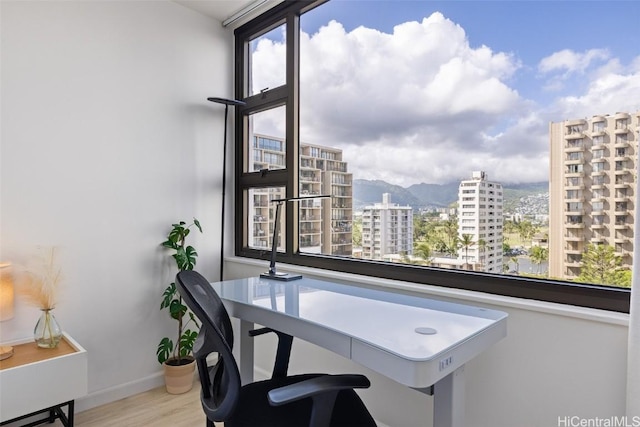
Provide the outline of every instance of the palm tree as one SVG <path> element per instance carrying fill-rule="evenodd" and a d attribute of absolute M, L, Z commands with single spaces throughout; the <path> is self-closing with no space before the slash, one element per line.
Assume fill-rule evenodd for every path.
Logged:
<path fill-rule="evenodd" d="M 424 260 L 425 265 L 430 265 L 432 261 L 432 250 L 430 246 L 425 242 L 421 242 L 416 245 L 416 246 L 414 250 L 414 254 L 420 257 Z"/>
<path fill-rule="evenodd" d="M 517 256 L 514 256 L 510 258 L 511 262 L 513 262 L 515 265 L 515 270 L 514 270 L 516 274 L 519 274 L 519 261 Z"/>
<path fill-rule="evenodd" d="M 540 274 L 540 265 L 548 259 L 548 249 L 538 246 L 534 246 L 531 250 L 530 254 L 530 258 L 531 262 L 537 266 L 537 273 Z"/>
<path fill-rule="evenodd" d="M 450 250 L 449 252 L 453 254 L 452 250 L 457 246 L 458 240 L 458 223 L 456 217 L 452 217 L 445 221 L 444 222 L 444 228 L 445 234 L 447 238 L 447 244 Z"/>
<path fill-rule="evenodd" d="M 482 268 L 483 266 L 484 268 L 484 257 L 487 245 L 486 241 L 483 239 L 479 239 L 476 243 L 480 254 L 479 259 Z"/>
<path fill-rule="evenodd" d="M 460 246 L 465 252 L 464 264 L 466 268 L 467 270 L 468 268 L 468 252 L 469 248 L 475 244 L 474 240 L 473 239 L 473 235 L 469 234 L 462 234 L 460 240 L 459 239 Z"/>

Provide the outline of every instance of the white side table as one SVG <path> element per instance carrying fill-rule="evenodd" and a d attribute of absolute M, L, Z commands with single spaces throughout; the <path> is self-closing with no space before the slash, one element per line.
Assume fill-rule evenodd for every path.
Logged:
<path fill-rule="evenodd" d="M 87 351 L 68 335 L 64 333 L 63 338 L 55 349 L 38 348 L 33 339 L 6 344 L 14 346 L 14 356 L 0 361 L 0 425 L 38 415 L 46 414 L 41 423 L 52 422 L 58 417 L 66 427 L 72 427 L 74 423 L 74 400 L 87 394 Z M 67 414 L 62 410 L 67 405 Z M 38 425 L 39 421 L 28 425 Z"/>

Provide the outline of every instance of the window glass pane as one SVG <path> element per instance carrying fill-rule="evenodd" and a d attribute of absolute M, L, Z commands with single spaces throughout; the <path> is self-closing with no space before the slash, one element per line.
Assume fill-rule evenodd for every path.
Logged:
<path fill-rule="evenodd" d="M 254 172 L 266 169 L 283 169 L 286 165 L 286 145 L 284 135 L 285 131 L 284 127 L 285 121 L 285 107 L 281 106 L 276 108 L 256 113 L 249 116 L 248 149 L 248 154 L 246 167 L 246 171 L 250 172 Z"/>
<path fill-rule="evenodd" d="M 280 199 L 285 197 L 285 191 L 284 187 L 253 188 L 247 191 L 247 205 L 248 213 L 247 218 L 248 242 L 247 246 L 254 249 L 267 250 L 271 250 L 277 204 L 270 201 L 274 199 Z M 286 213 L 283 205 L 280 210 L 280 220 L 277 244 L 278 251 L 284 251 L 284 240 L 285 232 L 284 228 Z"/>
<path fill-rule="evenodd" d="M 352 256 L 353 236 L 353 214 L 352 175 L 348 170 L 348 164 L 343 161 L 343 155 L 340 149 L 316 144 L 312 145 L 301 142 L 300 147 L 299 191 L 301 196 L 318 195 L 331 195 L 330 201 L 323 200 L 323 208 L 319 210 L 320 204 L 316 202 L 303 202 L 310 206 L 313 205 L 314 209 L 303 212 L 301 205 L 300 226 L 300 251 L 307 253 L 318 253 L 343 256 Z M 313 235 L 308 235 L 304 230 L 313 230 Z M 322 240 L 322 245 L 317 244 Z"/>
<path fill-rule="evenodd" d="M 285 45 L 286 25 L 282 25 L 255 39 L 249 43 L 250 55 L 250 69 L 249 96 L 254 95 L 266 90 L 275 88 L 284 84 L 286 80 L 286 50 Z"/>
<path fill-rule="evenodd" d="M 330 217 L 331 209 L 331 201 L 326 199 L 310 199 L 297 202 L 299 206 L 300 230 L 299 244 L 300 252 L 305 253 L 324 253 L 333 243 L 329 234 L 323 232 L 325 225 Z M 301 194 L 302 197 L 306 197 L 310 194 Z"/>
<path fill-rule="evenodd" d="M 391 262 L 629 287 L 633 248 L 635 195 L 634 184 L 640 116 L 637 104 L 640 93 L 637 52 L 625 40 L 633 39 L 640 3 L 566 2 L 529 1 L 423 2 L 374 1 L 330 1 L 301 15 L 299 167 L 299 194 L 331 194 L 330 207 L 320 210 L 320 240 L 300 239 L 301 251 Z M 272 34 L 254 58 L 252 79 L 266 81 L 283 62 L 285 44 L 281 34 Z M 306 224 L 316 214 L 300 212 L 300 229 L 315 234 L 318 224 Z M 284 134 L 265 128 L 258 132 L 271 141 L 284 141 Z M 599 33 L 583 23 L 598 15 Z M 608 263 L 607 274 L 594 274 L 594 265 Z M 559 28 L 548 37 L 540 38 L 539 28 Z M 616 33 L 617 37 L 601 38 L 605 32 Z"/>

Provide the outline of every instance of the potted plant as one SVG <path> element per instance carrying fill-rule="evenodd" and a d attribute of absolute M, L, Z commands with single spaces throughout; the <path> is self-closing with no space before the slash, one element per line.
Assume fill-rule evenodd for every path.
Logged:
<path fill-rule="evenodd" d="M 177 321 L 177 334 L 175 342 L 167 336 L 161 339 L 156 352 L 159 363 L 163 364 L 167 391 L 172 394 L 178 394 L 187 392 L 192 388 L 195 369 L 195 360 L 192 355 L 193 346 L 198 334 L 199 325 L 197 320 L 184 304 L 174 281 L 163 292 L 160 310 L 168 310 L 170 316 Z M 202 233 L 202 227 L 196 218 L 189 226 L 183 220 L 176 224 L 172 224 L 172 228 L 162 246 L 169 249 L 173 252 L 172 256 L 179 271 L 192 270 L 196 264 L 197 252 L 193 247 L 186 244 L 186 238 L 194 225 Z M 188 328 L 193 323 L 194 330 Z"/>

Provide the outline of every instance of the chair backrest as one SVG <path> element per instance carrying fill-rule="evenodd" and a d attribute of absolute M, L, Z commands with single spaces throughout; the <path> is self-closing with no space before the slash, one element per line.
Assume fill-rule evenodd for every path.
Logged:
<path fill-rule="evenodd" d="M 201 328 L 193 350 L 196 360 L 202 388 L 201 397 L 203 409 L 208 419 L 219 422 L 225 421 L 233 414 L 238 401 L 241 385 L 239 370 L 232 354 L 233 342 L 233 331 L 229 316 L 220 298 L 208 281 L 201 275 L 194 271 L 182 271 L 177 274 L 176 283 L 177 288 L 185 303 L 198 318 L 201 322 Z M 218 362 L 211 367 L 207 366 L 207 356 L 214 352 L 218 354 Z"/>

